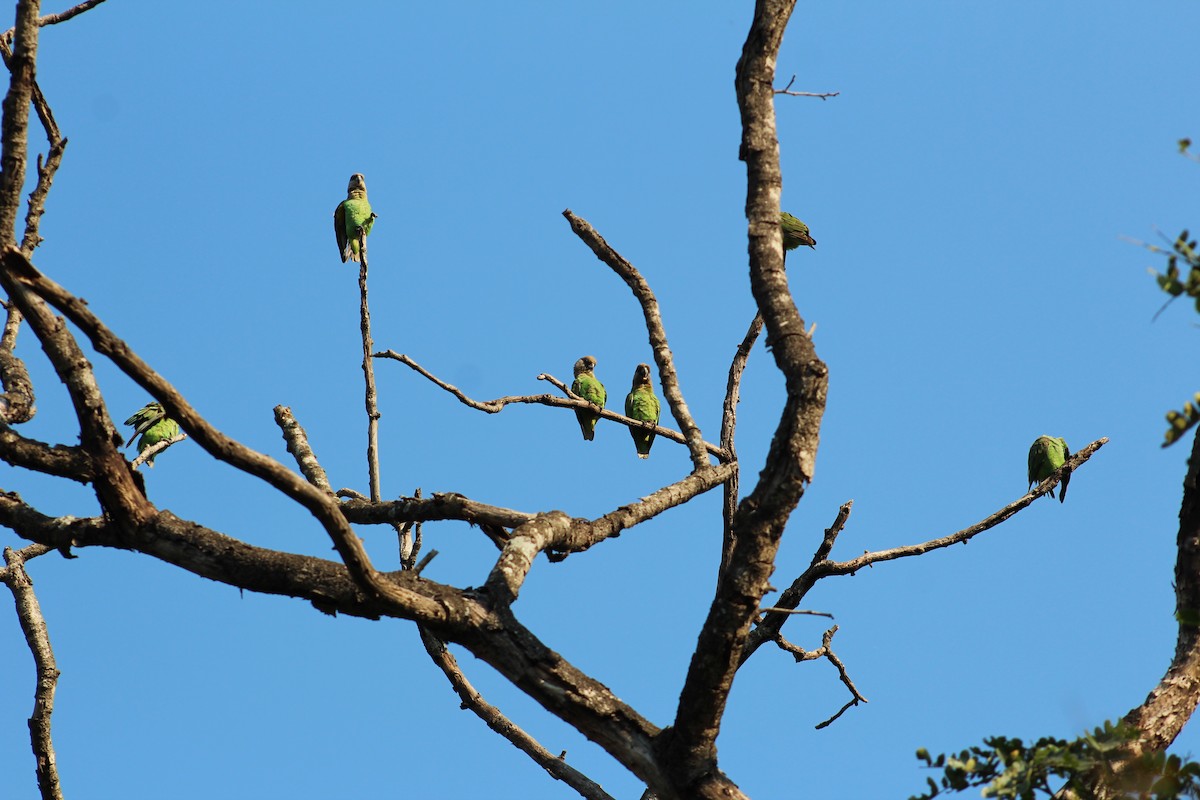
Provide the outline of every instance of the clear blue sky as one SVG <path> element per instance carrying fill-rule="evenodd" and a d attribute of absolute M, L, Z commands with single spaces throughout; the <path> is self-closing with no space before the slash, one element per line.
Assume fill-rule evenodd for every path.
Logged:
<path fill-rule="evenodd" d="M 786 532 L 774 584 L 782 588 L 803 569 L 841 502 L 856 502 L 834 557 L 924 540 L 970 525 L 1023 493 L 1028 443 L 1049 432 L 1077 447 L 1104 435 L 1112 441 L 1073 479 L 1068 504 L 1046 500 L 969 544 L 820 584 L 805 605 L 837 615 L 836 649 L 870 703 L 815 731 L 847 698 L 833 668 L 764 648 L 738 676 L 719 744 L 722 767 L 753 797 L 904 798 L 923 786 L 913 749 L 958 749 L 991 734 L 1072 736 L 1141 702 L 1168 664 L 1174 645 L 1172 574 L 1186 444 L 1162 452 L 1163 413 L 1197 390 L 1195 314 L 1181 303 L 1151 323 L 1162 298 L 1145 272 L 1156 260 L 1120 236 L 1149 240 L 1200 224 L 1200 167 L 1177 155 L 1176 139 L 1197 136 L 1194 3 L 885 2 L 800 4 L 779 57 L 780 86 L 842 93 L 834 100 L 778 99 L 785 207 L 809 222 L 819 247 L 791 258 L 792 289 L 831 376 L 816 477 Z M 369 242 L 376 346 L 404 352 L 477 398 L 546 391 L 538 372 L 569 378 L 574 359 L 592 352 L 616 406 L 649 348 L 631 294 L 572 234 L 559 212 L 573 208 L 643 272 L 658 294 L 687 399 L 708 439 L 717 440 L 727 364 L 753 313 L 747 281 L 744 193 L 733 71 L 750 18 L 751 3 L 354 3 L 200 3 L 115 0 L 43 34 L 38 76 L 70 143 L 45 216 L 36 264 L 78 294 L 230 436 L 287 462 L 272 406 L 291 405 L 335 485 L 367 490 L 355 271 L 338 261 L 329 218 L 352 172 L 364 172 L 379 219 Z M 424 654 L 412 624 L 324 617 L 304 602 L 240 593 L 138 555 L 94 549 L 31 564 L 62 672 L 53 732 L 67 797 L 459 797 L 566 798 L 575 796 L 465 711 Z M 569 411 L 520 406 L 493 417 L 469 410 L 401 365 L 378 363 L 385 496 L 448 490 L 515 508 L 597 516 L 687 473 L 686 449 L 662 440 L 642 463 L 623 429 L 602 423 L 594 443 L 583 443 Z M 714 581 L 721 534 L 716 493 L 558 565 L 539 561 L 515 609 L 543 639 L 658 724 L 668 724 Z M 164 454 L 146 481 L 158 505 L 258 545 L 333 557 L 322 529 L 259 482 L 230 472 L 189 441 Z M 512 719 L 620 798 L 638 798 L 642 787 L 604 754 L 458 649 L 467 676 Z M 0 774 L 35 793 L 26 731 L 34 674 L 13 614 L 0 614 Z M 745 377 L 738 443 L 747 488 L 758 474 L 782 401 L 782 383 L 759 344 Z M 495 552 L 476 529 L 429 524 L 425 542 L 441 551 L 426 575 L 456 585 L 482 584 Z M 27 330 L 20 350 L 36 376 L 40 412 L 24 434 L 70 444 L 77 429 L 65 396 Z M 0 483 L 48 513 L 93 515 L 88 492 L 0 467 Z M 120 420 L 149 399 L 100 356 L 93 357 L 113 415 Z M 390 529 L 360 529 L 377 564 L 395 566 Z M 818 647 L 824 619 L 797 618 L 784 630 L 800 646 Z M 1200 755 L 1194 726 L 1176 750 Z"/>

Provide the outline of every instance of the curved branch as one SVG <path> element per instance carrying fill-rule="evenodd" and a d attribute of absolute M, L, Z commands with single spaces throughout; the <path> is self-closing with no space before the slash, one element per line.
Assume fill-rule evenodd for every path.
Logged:
<path fill-rule="evenodd" d="M 577 236 L 589 246 L 598 258 L 612 269 L 629 286 L 642 308 L 655 361 L 658 367 L 663 394 L 683 434 L 695 469 L 699 469 L 708 464 L 702 434 L 690 413 L 682 394 L 657 301 L 649 285 L 637 269 L 612 248 L 588 222 L 574 214 L 569 208 L 562 212 Z"/>
<path fill-rule="evenodd" d="M 536 379 L 550 382 L 570 396 L 562 398 L 547 394 L 540 395 L 506 396 L 487 401 L 476 401 L 456 387 L 438 378 L 409 357 L 390 349 L 373 355 L 377 358 L 387 358 L 395 360 L 408 366 L 457 398 L 461 402 L 471 408 L 491 414 L 498 413 L 509 404 L 539 404 L 554 407 L 591 411 L 604 419 L 608 419 L 628 427 L 647 428 L 645 423 L 606 409 L 598 409 L 595 405 L 572 394 L 563 382 L 546 373 L 539 374 Z M 658 436 L 683 444 L 688 444 L 684 435 L 674 430 L 660 426 L 652 427 Z M 731 460 L 727 451 L 721 447 L 702 441 L 703 447 L 712 455 L 724 462 Z"/>
<path fill-rule="evenodd" d="M 10 548 L 4 548 L 4 557 L 7 567 L 0 571 L 0 581 L 8 586 L 13 595 L 19 622 L 35 662 L 37 676 L 33 712 L 29 720 L 30 738 L 35 757 L 38 786 L 43 800 L 62 800 L 62 793 L 51 736 L 51 718 L 57 681 L 59 676 L 45 621 L 24 564 L 28 559 L 48 552 L 50 548 L 38 545 L 17 551 Z"/>
<path fill-rule="evenodd" d="M 915 544 L 866 553 L 856 558 L 842 562 L 829 561 L 827 557 L 850 512 L 851 502 L 843 505 L 833 526 L 827 529 L 810 565 L 781 595 L 774 605 L 782 609 L 796 609 L 810 589 L 822 578 L 838 575 L 851 575 L 876 563 L 921 555 L 931 551 L 967 542 L 975 536 L 996 526 L 1028 507 L 1036 499 L 1046 494 L 1057 485 L 1062 474 L 1076 470 L 1110 440 L 1103 436 L 1077 452 L 1053 475 L 1025 495 L 974 524 L 951 534 Z M 743 663 L 764 643 L 775 639 L 788 617 L 785 613 L 767 613 L 756 629 L 750 632 L 741 659 Z"/>
<path fill-rule="evenodd" d="M 506 739 L 544 769 L 552 777 L 565 783 L 587 800 L 614 800 L 600 785 L 566 763 L 565 756 L 556 757 L 533 738 L 510 720 L 497 708 L 488 703 L 462 673 L 456 660 L 443 643 L 424 628 L 420 628 L 420 635 L 427 652 L 436 665 L 441 669 L 462 701 L 461 707 L 477 715 L 491 729 Z"/>
<path fill-rule="evenodd" d="M 728 452 L 730 462 L 737 462 L 735 439 L 737 408 L 740 398 L 740 385 L 749 355 L 762 329 L 763 321 L 761 314 L 756 314 L 735 354 L 730 366 L 723 410 L 720 446 Z M 733 521 L 739 497 L 740 469 L 736 469 L 725 485 L 723 495 L 723 519 L 724 529 L 721 562 L 719 576 L 723 575 L 728 565 L 734 541 Z"/>

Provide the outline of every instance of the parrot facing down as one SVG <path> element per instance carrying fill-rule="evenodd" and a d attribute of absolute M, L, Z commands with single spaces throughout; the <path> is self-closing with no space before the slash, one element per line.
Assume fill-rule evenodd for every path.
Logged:
<path fill-rule="evenodd" d="M 637 366 L 633 378 L 631 392 L 627 395 L 625 403 L 625 412 L 627 416 L 642 422 L 657 424 L 660 417 L 660 402 L 653 392 L 650 365 L 643 363 Z M 639 458 L 649 458 L 649 453 L 656 435 L 654 431 L 630 425 L 629 431 L 634 441 Z"/>
<path fill-rule="evenodd" d="M 802 245 L 815 249 L 816 240 L 811 237 L 809 229 L 806 224 L 789 213 L 780 211 L 780 218 L 781 234 L 785 253 Z"/>
<path fill-rule="evenodd" d="M 1043 481 L 1064 465 L 1071 455 L 1068 447 L 1064 439 L 1044 435 L 1037 438 L 1030 447 L 1028 455 L 1028 479 L 1030 486 Z M 1061 479 L 1059 497 L 1060 503 L 1064 501 L 1070 477 L 1070 470 L 1066 470 Z M 1054 489 L 1049 492 L 1050 497 L 1054 497 Z"/>
<path fill-rule="evenodd" d="M 594 370 L 597 362 L 594 356 L 585 356 L 574 362 L 574 380 L 571 387 L 571 391 L 589 402 L 604 408 L 606 401 L 606 391 L 604 385 L 594 376 Z M 594 439 L 594 433 L 599 417 L 597 413 L 576 409 L 575 413 L 585 440 L 590 441 Z"/>
<path fill-rule="evenodd" d="M 338 204 L 334 213 L 334 229 L 340 256 L 343 263 L 349 261 L 360 262 L 358 230 L 361 227 L 365 235 L 369 235 L 377 215 L 372 212 L 367 196 L 365 181 L 363 174 L 355 173 L 350 177 L 345 200 Z"/>
<path fill-rule="evenodd" d="M 180 428 L 177 422 L 167 417 L 162 405 L 157 402 L 152 402 L 133 414 L 124 424 L 134 427 L 134 431 L 126 447 L 132 444 L 134 440 L 140 436 L 138 443 L 138 450 L 139 454 L 147 448 L 160 442 L 172 438 L 180 433 Z M 145 462 L 152 467 L 155 456 L 151 456 Z"/>

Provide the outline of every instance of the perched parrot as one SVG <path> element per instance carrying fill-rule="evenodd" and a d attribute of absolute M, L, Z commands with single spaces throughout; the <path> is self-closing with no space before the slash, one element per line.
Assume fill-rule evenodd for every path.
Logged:
<path fill-rule="evenodd" d="M 334 226 L 337 243 L 342 262 L 349 260 L 356 262 L 360 261 L 359 253 L 358 228 L 362 228 L 365 234 L 369 235 L 377 215 L 372 212 L 367 196 L 364 175 L 356 173 L 350 177 L 347 192 L 347 198 L 336 206 L 334 214 Z"/>
<path fill-rule="evenodd" d="M 815 249 L 816 242 L 810 235 L 808 226 L 803 222 L 787 212 L 780 212 L 781 235 L 786 259 L 786 252 L 797 248 L 802 245 Z"/>
<path fill-rule="evenodd" d="M 140 409 L 123 423 L 134 428 L 134 432 L 126 446 L 132 444 L 134 439 L 140 436 L 138 444 L 138 452 L 140 453 L 149 447 L 162 441 L 172 438 L 180 433 L 180 428 L 177 422 L 167 417 L 163 408 L 158 402 L 153 402 Z M 152 467 L 155 456 L 151 456 L 145 463 Z"/>
<path fill-rule="evenodd" d="M 1028 479 L 1030 486 L 1043 481 L 1064 465 L 1071 455 L 1068 447 L 1064 439 L 1044 435 L 1037 438 L 1031 446 L 1028 455 Z M 1070 478 L 1070 471 L 1066 470 L 1061 478 L 1059 498 L 1061 504 L 1064 500 Z M 1048 494 L 1054 498 L 1054 492 L 1052 488 Z"/>
<path fill-rule="evenodd" d="M 625 403 L 625 416 L 647 423 L 657 424 L 660 417 L 660 403 L 653 391 L 651 380 L 651 370 L 648 364 L 642 363 L 637 366 L 633 378 L 631 392 L 627 395 Z M 656 434 L 652 430 L 631 426 L 629 429 L 637 450 L 638 456 L 644 459 L 649 457 L 649 453 Z"/>
<path fill-rule="evenodd" d="M 575 394 L 590 402 L 603 408 L 606 402 L 606 391 L 604 385 L 594 376 L 594 370 L 597 362 L 594 356 L 585 356 L 574 362 L 574 380 L 570 390 Z M 599 417 L 597 413 L 576 409 L 575 413 L 577 417 L 584 439 L 590 441 L 594 439 L 594 433 Z"/>

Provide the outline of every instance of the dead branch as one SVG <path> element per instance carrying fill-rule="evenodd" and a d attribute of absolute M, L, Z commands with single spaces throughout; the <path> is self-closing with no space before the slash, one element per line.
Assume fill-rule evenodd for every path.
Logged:
<path fill-rule="evenodd" d="M 15 304 L 5 303 L 6 316 L 2 334 L 0 334 L 0 388 L 3 392 L 0 396 L 0 422 L 6 421 L 10 424 L 17 424 L 29 421 L 36 412 L 34 389 L 24 362 L 15 353 L 16 340 L 23 317 Z"/>
<path fill-rule="evenodd" d="M 775 89 L 773 93 L 793 96 L 814 97 L 825 100 L 831 97 L 839 96 L 841 92 L 808 92 L 791 90 L 791 86 L 795 83 L 796 77 L 794 73 L 787 85 L 782 89 Z"/>
<path fill-rule="evenodd" d="M 705 453 L 706 447 L 700 430 L 690 413 L 682 393 L 656 299 L 648 283 L 636 268 L 613 249 L 588 222 L 567 209 L 562 212 L 574 232 L 589 246 L 599 259 L 607 265 L 629 286 L 642 308 L 655 361 L 658 367 L 663 394 L 683 434 L 683 439 L 689 449 L 694 468 L 698 470 L 709 463 Z"/>
<path fill-rule="evenodd" d="M 295 418 L 291 409 L 283 405 L 277 405 L 274 409 L 275 421 L 281 429 L 289 453 L 293 455 L 301 472 L 310 483 L 328 493 L 334 494 L 326 474 L 310 446 L 305 430 Z"/>
<path fill-rule="evenodd" d="M 572 394 L 563 382 L 547 373 L 538 374 L 537 379 L 550 382 L 570 396 L 562 398 L 547 394 L 537 395 L 506 396 L 487 401 L 476 401 L 456 387 L 438 378 L 405 354 L 400 354 L 391 349 L 373 354 L 377 358 L 388 358 L 404 364 L 455 396 L 461 402 L 471 408 L 491 414 L 497 413 L 510 404 L 539 404 L 553 407 L 585 410 L 597 413 L 602 418 L 627 426 L 646 428 L 646 424 L 607 409 L 599 409 L 595 405 Z M 659 425 L 652 428 L 658 436 L 683 444 L 687 443 L 685 437 L 677 431 Z M 729 454 L 722 448 L 706 442 L 701 442 L 708 453 L 723 461 L 729 461 Z"/>
<path fill-rule="evenodd" d="M 492 730 L 499 734 L 528 756 L 554 778 L 565 783 L 588 800 L 614 800 L 600 786 L 566 763 L 564 759 L 555 756 L 493 706 L 487 702 L 462 673 L 457 661 L 444 644 L 426 629 L 420 628 L 420 635 L 427 652 L 436 665 L 440 668 L 461 700 L 461 707 L 474 713 Z"/>
<path fill-rule="evenodd" d="M 51 736 L 51 718 L 57 681 L 59 677 L 45 621 L 24 564 L 29 559 L 48 552 L 51 548 L 43 545 L 34 545 L 18 551 L 8 548 L 4 549 L 5 570 L 0 570 L 0 580 L 8 586 L 13 595 L 19 622 L 35 663 L 37 677 L 34 698 L 34 709 L 29 721 L 31 743 L 36 762 L 37 780 L 42 800 L 62 800 L 62 793 Z"/>
<path fill-rule="evenodd" d="M 879 562 L 921 555 L 930 551 L 969 541 L 973 537 L 1000 524 L 1028 506 L 1036 499 L 1054 488 L 1065 471 L 1075 471 L 1109 440 L 1103 437 L 1074 454 L 1061 469 L 1027 494 L 971 526 L 942 537 L 934 538 L 918 544 L 865 553 L 859 557 L 843 562 L 830 561 L 827 557 L 850 512 L 851 502 L 843 505 L 833 526 L 827 529 L 810 565 L 781 595 L 775 604 L 782 608 L 796 608 L 807 593 L 820 579 L 835 575 L 848 575 Z M 742 658 L 743 664 L 763 643 L 773 640 L 787 619 L 786 615 L 776 613 L 766 615 L 758 627 L 749 634 Z"/>
<path fill-rule="evenodd" d="M 186 433 L 181 432 L 165 440 L 161 441 L 149 446 L 140 452 L 131 464 L 131 468 L 135 470 L 145 463 L 153 469 L 153 464 L 149 460 L 171 446 L 188 438 Z"/>
<path fill-rule="evenodd" d="M 756 314 L 736 351 L 730 366 L 723 409 L 720 445 L 729 455 L 728 461 L 737 463 L 735 438 L 738 404 L 740 400 L 740 384 L 749 355 L 762 329 L 763 321 L 761 314 Z M 723 495 L 723 538 L 721 562 L 719 575 L 723 575 L 727 567 L 733 545 L 733 520 L 739 497 L 740 469 L 736 469 L 725 484 Z"/>

